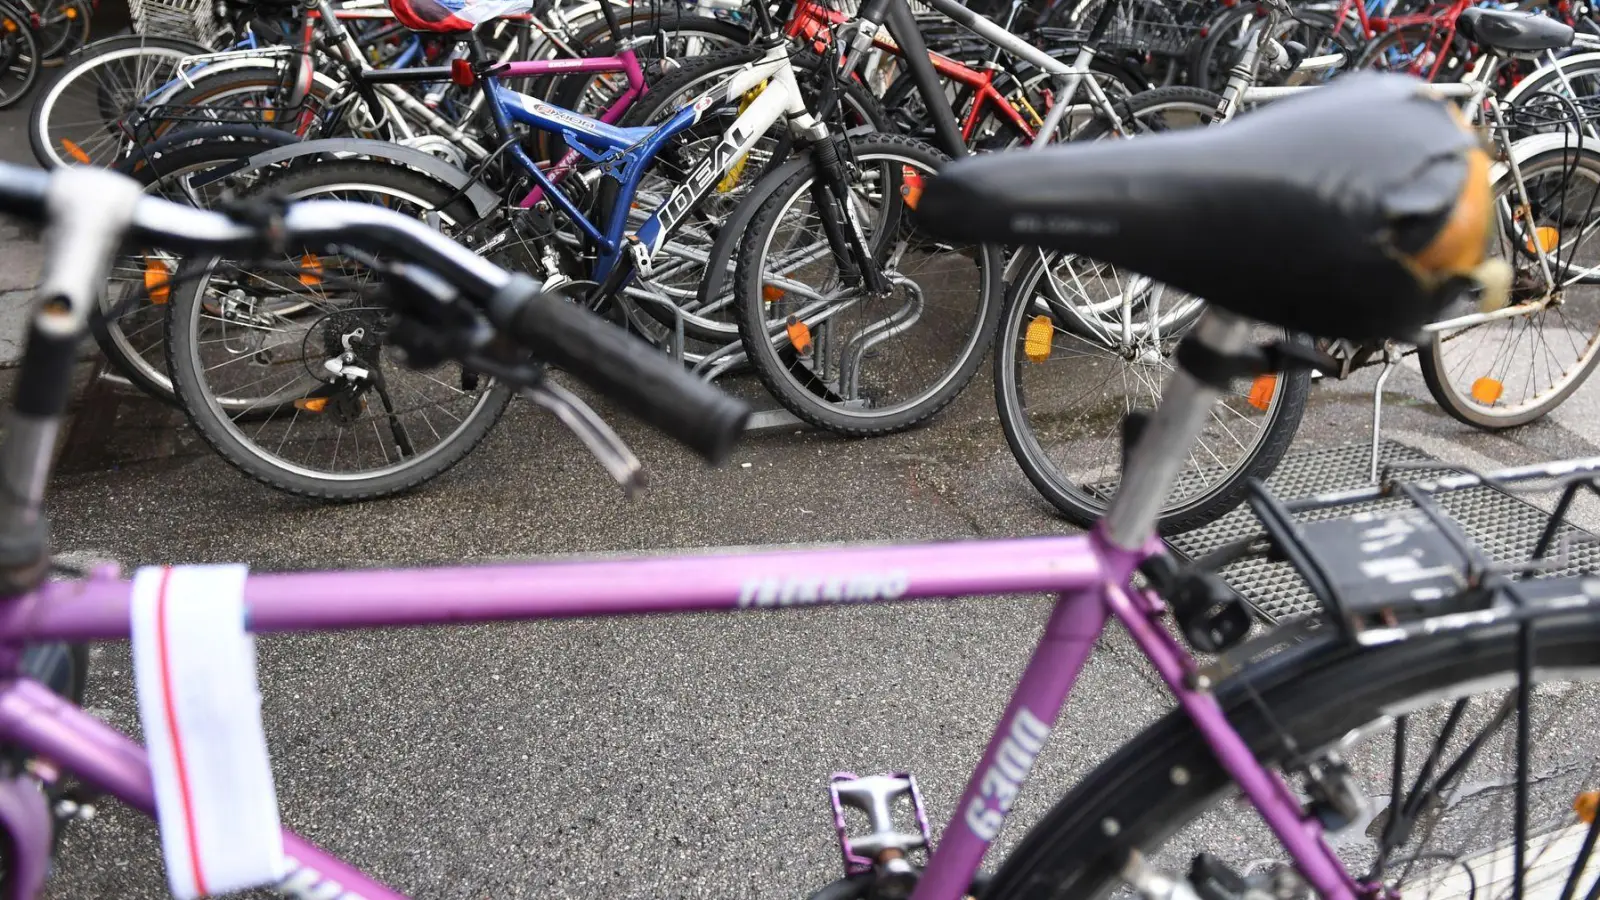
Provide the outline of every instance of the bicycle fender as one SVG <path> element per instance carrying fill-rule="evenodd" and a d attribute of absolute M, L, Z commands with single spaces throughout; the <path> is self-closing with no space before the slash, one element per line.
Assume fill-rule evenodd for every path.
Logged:
<path fill-rule="evenodd" d="M 1511 148 L 1512 158 L 1520 165 L 1538 155 L 1553 150 L 1570 149 L 1577 150 L 1578 146 L 1569 133 L 1549 133 L 1529 136 L 1513 143 Z M 1490 184 L 1497 184 L 1504 178 L 1509 177 L 1510 171 L 1508 164 L 1502 161 L 1495 161 L 1490 168 Z M 1586 142 L 1581 149 L 1592 152 L 1600 148 L 1592 148 Z"/>
<path fill-rule="evenodd" d="M 259 153 L 249 158 L 240 168 L 229 173 L 252 171 L 303 157 L 311 157 L 325 154 L 342 158 L 358 157 L 383 161 L 413 169 L 455 190 L 462 190 L 471 180 L 469 173 L 423 151 L 389 142 L 362 138 L 328 138 L 292 144 Z M 500 197 L 480 183 L 473 183 L 464 190 L 464 197 L 479 217 L 487 216 L 500 207 Z"/>
<path fill-rule="evenodd" d="M 1522 100 L 1524 96 L 1530 92 L 1530 86 L 1535 80 L 1527 77 L 1513 87 L 1501 102 L 1507 106 L 1514 106 Z M 1600 52 L 1583 52 L 1561 57 L 1557 63 L 1558 67 L 1573 63 L 1587 62 L 1593 60 L 1600 60 Z"/>

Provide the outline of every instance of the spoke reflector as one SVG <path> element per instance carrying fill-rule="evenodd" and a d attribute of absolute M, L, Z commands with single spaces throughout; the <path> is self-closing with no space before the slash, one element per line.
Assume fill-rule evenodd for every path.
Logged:
<path fill-rule="evenodd" d="M 147 257 L 143 279 L 145 288 L 152 303 L 158 305 L 166 304 L 170 297 L 170 268 L 160 259 Z"/>
<path fill-rule="evenodd" d="M 300 262 L 302 272 L 298 275 L 298 279 L 302 285 L 310 287 L 319 285 L 323 282 L 320 273 L 324 269 L 317 254 L 305 253 Z"/>
<path fill-rule="evenodd" d="M 1031 320 L 1026 330 L 1024 342 L 1024 354 L 1032 362 L 1041 363 L 1047 360 L 1051 354 L 1054 330 L 1052 321 L 1048 315 L 1040 315 Z"/>
<path fill-rule="evenodd" d="M 767 284 L 762 286 L 762 296 L 765 302 L 770 303 L 776 302 L 784 297 L 786 292 L 775 285 Z"/>
<path fill-rule="evenodd" d="M 298 398 L 292 404 L 298 409 L 314 413 L 322 413 L 328 404 L 328 397 Z"/>
<path fill-rule="evenodd" d="M 1600 805 L 1600 791 L 1588 791 L 1578 795 L 1574 803 L 1574 809 L 1580 820 L 1587 824 L 1593 824 L 1597 810 Z"/>
<path fill-rule="evenodd" d="M 797 352 L 804 353 L 810 348 L 812 340 L 809 328 L 805 323 L 791 317 L 786 327 L 786 331 L 792 345 Z"/>
<path fill-rule="evenodd" d="M 77 8 L 69 6 L 64 11 L 64 17 L 70 20 L 75 20 L 78 16 Z"/>
<path fill-rule="evenodd" d="M 1470 389 L 1471 397 L 1478 402 L 1487 405 L 1495 403 L 1501 396 L 1503 392 L 1503 384 L 1498 380 L 1488 377 L 1482 377 L 1474 381 Z"/>
<path fill-rule="evenodd" d="M 1253 382 L 1248 397 L 1248 402 L 1255 408 L 1263 411 L 1267 410 L 1276 391 L 1277 381 L 1277 374 L 1270 373 L 1257 376 Z"/>
<path fill-rule="evenodd" d="M 66 138 L 61 138 L 62 149 L 75 160 L 82 164 L 90 164 L 91 160 L 88 154 L 75 142 Z"/>
<path fill-rule="evenodd" d="M 1539 226 L 1534 230 L 1534 234 L 1526 240 L 1525 245 L 1530 253 L 1536 252 L 1535 244 L 1537 240 L 1538 249 L 1547 254 L 1555 250 L 1560 245 L 1560 230 L 1552 226 Z"/>

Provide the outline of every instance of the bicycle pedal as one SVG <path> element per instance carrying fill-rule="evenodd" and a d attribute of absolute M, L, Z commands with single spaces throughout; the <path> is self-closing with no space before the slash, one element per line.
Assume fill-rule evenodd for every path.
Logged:
<path fill-rule="evenodd" d="M 905 856 L 912 851 L 931 847 L 931 831 L 921 796 L 914 777 L 907 771 L 860 777 L 847 771 L 831 775 L 828 789 L 847 876 L 873 871 L 879 864 L 894 861 L 905 862 Z M 867 817 L 870 833 L 851 836 L 844 814 L 847 808 L 859 811 Z M 916 831 L 902 830 L 896 824 L 896 803 L 902 798 L 908 798 Z"/>

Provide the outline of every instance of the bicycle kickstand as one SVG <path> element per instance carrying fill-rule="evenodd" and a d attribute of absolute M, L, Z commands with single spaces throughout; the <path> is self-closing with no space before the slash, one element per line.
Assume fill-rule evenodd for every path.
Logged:
<path fill-rule="evenodd" d="M 1387 380 L 1397 364 L 1398 359 L 1393 343 L 1385 341 L 1383 349 L 1384 365 L 1373 390 L 1373 405 L 1371 435 L 1370 468 L 1369 480 L 1374 484 L 1378 483 L 1381 449 L 1381 418 L 1383 390 Z"/>

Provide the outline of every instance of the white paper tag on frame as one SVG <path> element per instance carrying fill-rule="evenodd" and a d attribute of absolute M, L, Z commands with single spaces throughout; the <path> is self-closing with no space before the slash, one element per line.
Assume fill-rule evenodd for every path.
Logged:
<path fill-rule="evenodd" d="M 139 709 L 156 797 L 159 827 L 169 887 L 179 900 L 219 894 L 277 882 L 287 872 L 275 791 L 261 718 L 253 639 L 244 629 L 243 593 L 248 569 L 242 565 L 141 568 L 134 578 L 131 611 L 132 652 Z"/>

